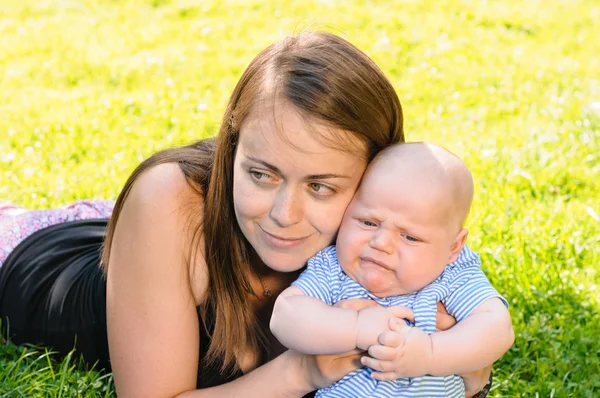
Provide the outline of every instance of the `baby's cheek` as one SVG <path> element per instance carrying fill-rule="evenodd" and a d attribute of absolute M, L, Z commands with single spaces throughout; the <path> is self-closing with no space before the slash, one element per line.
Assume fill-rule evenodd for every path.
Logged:
<path fill-rule="evenodd" d="M 339 233 L 338 238 L 336 244 L 336 249 L 337 255 L 341 263 L 347 266 L 352 263 L 353 263 L 353 259 L 356 259 L 360 253 L 361 249 L 360 242 L 353 230 L 343 223 Z"/>

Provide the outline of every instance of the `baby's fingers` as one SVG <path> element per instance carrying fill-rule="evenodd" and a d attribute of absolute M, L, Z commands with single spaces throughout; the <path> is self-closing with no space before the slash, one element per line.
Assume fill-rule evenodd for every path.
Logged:
<path fill-rule="evenodd" d="M 409 331 L 411 327 L 407 325 L 405 321 L 401 319 L 395 318 L 390 318 L 389 323 L 390 330 L 393 332 L 396 332 L 402 336 L 403 335 Z"/>
<path fill-rule="evenodd" d="M 362 365 L 369 367 L 373 369 L 378 372 L 390 372 L 394 370 L 394 364 L 389 361 L 383 361 L 372 358 L 367 356 L 362 356 L 361 361 Z"/>
<path fill-rule="evenodd" d="M 390 347 L 397 347 L 404 343 L 404 339 L 402 335 L 395 331 L 389 331 L 381 333 L 378 337 L 378 341 L 380 345 Z M 391 325 L 392 320 L 389 324 Z"/>
<path fill-rule="evenodd" d="M 380 345 L 374 345 L 368 348 L 368 352 L 369 356 L 375 359 L 379 360 L 383 360 L 392 361 L 396 356 L 396 349 L 394 348 L 387 347 Z"/>
<path fill-rule="evenodd" d="M 397 318 L 406 319 L 414 323 L 414 315 L 413 311 L 409 308 L 405 306 L 393 306 L 387 308 L 390 313 Z"/>

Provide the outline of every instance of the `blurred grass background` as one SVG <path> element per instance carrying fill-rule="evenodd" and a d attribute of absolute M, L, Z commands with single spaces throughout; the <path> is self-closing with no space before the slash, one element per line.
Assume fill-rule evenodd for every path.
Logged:
<path fill-rule="evenodd" d="M 227 99 L 244 68 L 261 49 L 287 34 L 310 28 L 327 30 L 345 37 L 372 57 L 392 80 L 404 107 L 406 139 L 434 141 L 460 154 L 470 167 L 476 180 L 475 206 L 469 221 L 470 246 L 481 253 L 485 271 L 498 289 L 508 298 L 517 336 L 515 345 L 495 366 L 496 379 L 491 397 L 600 397 L 600 253 L 600 37 L 597 26 L 600 4 L 596 0 L 416 1 L 260 1 L 78 0 L 66 1 L 0 0 L 0 200 L 32 208 L 47 208 L 86 198 L 115 198 L 132 169 L 152 152 L 216 134 Z M 113 393 L 110 377 L 80 370 L 71 359 L 54 364 L 44 352 L 7 344 L 0 346 L 0 396 L 107 396 Z"/>

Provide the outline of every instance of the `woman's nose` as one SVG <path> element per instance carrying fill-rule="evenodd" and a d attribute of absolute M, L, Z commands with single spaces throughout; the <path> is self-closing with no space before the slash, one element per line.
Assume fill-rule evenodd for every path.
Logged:
<path fill-rule="evenodd" d="M 270 215 L 271 219 L 281 227 L 287 227 L 298 223 L 301 221 L 303 213 L 302 206 L 302 200 L 300 196 L 293 187 L 282 187 L 282 189 L 278 192 L 271 210 Z"/>

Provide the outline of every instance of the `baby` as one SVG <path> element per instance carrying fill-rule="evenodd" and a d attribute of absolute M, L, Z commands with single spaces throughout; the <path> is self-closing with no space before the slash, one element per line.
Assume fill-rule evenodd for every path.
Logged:
<path fill-rule="evenodd" d="M 512 344 L 514 339 L 507 303 L 489 283 L 479 266 L 479 257 L 464 246 L 468 232 L 463 226 L 472 202 L 473 184 L 470 172 L 461 160 L 441 147 L 424 143 L 394 145 L 379 154 L 367 170 L 360 187 L 345 213 L 335 244 L 323 250 L 309 260 L 307 268 L 295 282 L 278 297 L 271 321 L 271 332 L 288 348 L 308 354 L 335 354 L 358 348 L 385 360 L 379 360 L 366 356 L 362 358 L 363 368 L 352 372 L 333 385 L 318 392 L 317 397 L 390 396 L 465 397 L 465 388 L 462 378 L 456 375 L 485 367 L 500 357 Z M 436 333 L 436 304 L 440 300 L 459 323 L 444 333 Z M 378 304 L 357 310 L 333 306 L 339 301 L 357 298 L 369 299 Z M 397 305 L 412 309 L 414 319 L 407 310 Z M 395 316 L 409 319 L 400 322 Z"/>

